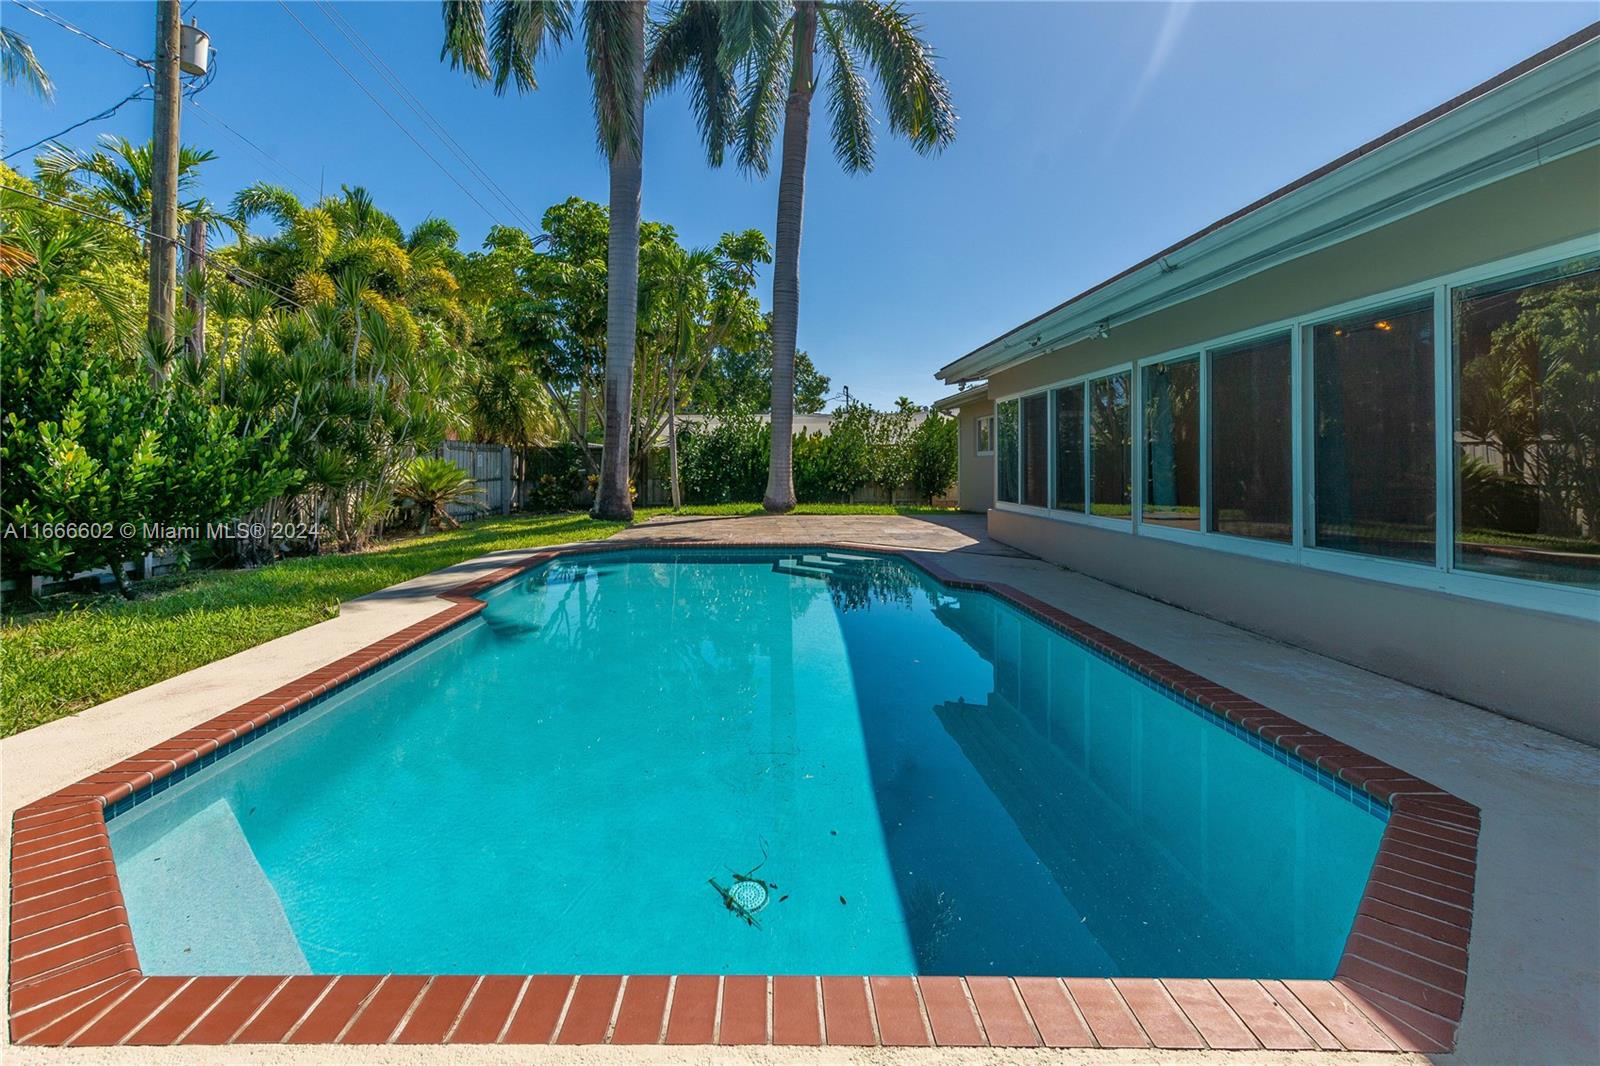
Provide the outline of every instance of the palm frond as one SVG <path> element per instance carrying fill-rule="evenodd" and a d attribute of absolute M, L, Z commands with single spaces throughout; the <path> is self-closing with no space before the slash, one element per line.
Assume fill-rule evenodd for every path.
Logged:
<path fill-rule="evenodd" d="M 847 173 L 870 171 L 873 165 L 874 143 L 869 86 L 859 70 L 856 60 L 842 31 L 825 9 L 820 9 L 819 18 L 824 53 L 829 60 L 828 97 L 832 140 L 836 157 Z"/>
<path fill-rule="evenodd" d="M 426 247 L 440 247 L 454 249 L 460 237 L 454 226 L 445 219 L 435 216 L 429 216 L 415 226 L 407 237 L 405 243 L 408 251 L 414 251 Z"/>
<path fill-rule="evenodd" d="M 234 197 L 230 211 L 233 216 L 246 223 L 261 215 L 266 215 L 285 228 L 290 227 L 303 211 L 303 206 L 297 196 L 286 187 L 266 182 L 256 182 L 240 190 Z"/>
<path fill-rule="evenodd" d="M 733 140 L 734 119 L 738 109 L 738 92 L 734 82 L 732 63 L 727 59 L 721 29 L 723 16 L 745 5 L 723 4 L 708 0 L 677 0 L 669 6 L 666 20 L 653 26 L 651 46 L 646 64 L 645 82 L 647 94 L 662 91 L 682 81 L 688 82 L 691 107 L 707 151 L 708 162 L 713 166 L 721 166 L 726 146 Z"/>
<path fill-rule="evenodd" d="M 449 61 L 452 69 L 462 70 L 477 81 L 489 80 L 492 73 L 489 60 L 485 5 L 484 0 L 442 0 L 442 15 L 445 26 L 445 39 L 441 49 L 440 59 Z"/>
<path fill-rule="evenodd" d="M 0 76 L 6 85 L 23 87 L 43 100 L 53 100 L 54 86 L 26 38 L 12 30 L 0 26 Z"/>
<path fill-rule="evenodd" d="M 830 6 L 830 13 L 838 19 L 848 40 L 865 57 L 884 97 L 890 131 L 905 137 L 919 153 L 938 152 L 955 138 L 957 118 L 947 84 L 936 68 L 937 55 L 921 37 L 921 23 L 898 3 L 878 0 L 840 0 Z"/>
<path fill-rule="evenodd" d="M 610 159 L 624 152 L 639 153 L 642 145 L 643 81 L 645 0 L 617 0 L 613 2 L 587 3 L 583 10 L 587 66 L 592 80 L 597 139 L 602 152 Z"/>
<path fill-rule="evenodd" d="M 793 20 L 791 16 L 778 29 L 765 52 L 752 55 L 747 62 L 741 96 L 739 123 L 735 136 L 739 152 L 739 166 L 746 171 L 759 175 L 767 174 L 772 147 L 781 127 L 783 110 L 789 87 L 793 50 Z"/>
<path fill-rule="evenodd" d="M 784 27 L 786 4 L 778 0 L 741 0 L 741 2 L 722 4 L 720 13 L 722 53 L 718 60 L 728 69 L 738 70 L 768 53 Z"/>
<path fill-rule="evenodd" d="M 514 83 L 520 93 L 537 89 L 536 63 L 545 54 L 568 37 L 571 31 L 572 6 L 570 0 L 522 0 L 502 0 L 496 6 L 492 22 L 489 51 L 494 73 L 495 92 L 503 93 L 509 83 Z"/>

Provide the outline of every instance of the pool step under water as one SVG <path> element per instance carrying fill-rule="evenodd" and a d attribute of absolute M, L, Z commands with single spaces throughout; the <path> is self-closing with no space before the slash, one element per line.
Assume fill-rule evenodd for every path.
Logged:
<path fill-rule="evenodd" d="M 831 552 L 820 554 L 805 554 L 795 558 L 783 558 L 774 563 L 772 571 L 789 575 L 823 579 L 838 575 L 847 575 L 857 571 L 864 565 L 875 561 L 867 557 Z"/>

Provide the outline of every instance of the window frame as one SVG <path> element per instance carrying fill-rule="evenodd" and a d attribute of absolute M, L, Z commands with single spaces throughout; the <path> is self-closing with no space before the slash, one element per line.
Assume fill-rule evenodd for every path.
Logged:
<path fill-rule="evenodd" d="M 979 457 L 991 456 L 995 455 L 995 439 L 994 435 L 995 423 L 995 414 L 991 414 L 982 416 L 977 416 L 974 420 L 974 456 Z M 985 449 L 982 445 L 984 435 L 983 428 L 987 423 L 989 447 Z"/>
<path fill-rule="evenodd" d="M 1160 538 L 1176 533 L 1172 540 L 1191 543 L 1209 530 L 1210 474 L 1209 374 L 1207 353 L 1205 346 L 1188 346 L 1148 359 L 1135 361 L 1136 371 L 1132 391 L 1135 406 L 1132 415 L 1135 466 L 1134 474 L 1132 522 L 1145 535 Z M 1199 370 L 1198 391 L 1198 462 L 1200 530 L 1190 530 L 1158 524 L 1145 525 L 1143 519 L 1148 460 L 1145 420 L 1145 371 L 1150 368 L 1194 358 Z"/>
<path fill-rule="evenodd" d="M 1449 307 L 1440 308 L 1447 298 L 1450 285 L 1430 284 L 1395 290 L 1382 296 L 1357 300 L 1303 318 L 1296 331 L 1299 338 L 1301 389 L 1294 394 L 1300 408 L 1307 416 L 1315 414 L 1314 329 L 1335 321 L 1390 309 L 1409 302 L 1431 299 L 1433 326 L 1435 509 L 1434 563 L 1357 553 L 1315 544 L 1315 427 L 1313 418 L 1305 417 L 1295 443 L 1305 465 L 1297 502 L 1301 518 L 1296 521 L 1296 541 L 1306 555 L 1320 558 L 1333 556 L 1371 559 L 1425 571 L 1444 568 L 1450 546 L 1446 543 L 1441 551 L 1440 514 L 1447 508 L 1439 492 L 1441 485 L 1439 464 L 1450 451 L 1450 433 L 1440 433 L 1441 394 L 1448 370 L 1441 370 L 1440 347 L 1448 348 Z M 1446 351 L 1445 368 L 1450 362 Z"/>
<path fill-rule="evenodd" d="M 1051 429 L 1049 507 L 995 502 L 996 509 L 1141 536 L 1357 578 L 1589 620 L 1600 618 L 1600 592 L 1576 586 L 1459 569 L 1454 564 L 1456 510 L 1453 436 L 1457 398 L 1456 357 L 1452 315 L 1454 290 L 1513 280 L 1581 257 L 1600 255 L 1600 231 L 1530 251 L 1504 257 L 1214 337 L 1202 338 L 1172 349 L 1111 364 L 995 397 L 996 404 L 1046 392 Z M 1432 298 L 1434 335 L 1435 555 L 1433 563 L 1354 553 L 1309 543 L 1314 510 L 1311 348 L 1312 329 L 1329 321 L 1423 298 Z M 1211 374 L 1212 351 L 1288 332 L 1291 346 L 1292 542 L 1275 542 L 1227 534 L 1210 528 Z M 1087 504 L 1092 476 L 1088 434 L 1090 382 L 1126 371 L 1131 375 L 1132 520 L 1055 509 L 1055 390 L 1084 383 L 1084 498 Z M 1142 523 L 1145 489 L 1144 367 L 1194 356 L 1200 354 L 1200 490 L 1202 523 L 1199 531 Z"/>
<path fill-rule="evenodd" d="M 993 409 L 994 426 L 992 438 L 993 448 L 991 452 L 992 473 L 992 492 L 995 508 L 1000 509 L 1025 508 L 1020 502 L 1021 496 L 1021 393 L 994 400 Z M 1002 405 L 1014 402 L 1017 406 L 1017 427 L 1015 453 L 1018 501 L 1005 501 L 1000 499 L 1000 454 L 998 434 L 1000 426 L 999 416 Z"/>

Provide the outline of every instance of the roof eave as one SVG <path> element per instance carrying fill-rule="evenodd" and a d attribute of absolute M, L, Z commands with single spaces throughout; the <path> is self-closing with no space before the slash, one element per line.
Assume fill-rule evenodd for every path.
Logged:
<path fill-rule="evenodd" d="M 1543 162 L 1600 142 L 1600 111 L 1594 103 L 1600 78 L 1600 23 L 1596 23 L 1513 68 L 1007 332 L 939 369 L 935 376 L 946 382 L 978 379 L 1063 348 L 1122 323 L 1200 295 Z"/>

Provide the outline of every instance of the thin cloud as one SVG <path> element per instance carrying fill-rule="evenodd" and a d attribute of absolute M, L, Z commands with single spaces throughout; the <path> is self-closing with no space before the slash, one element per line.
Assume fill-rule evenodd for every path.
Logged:
<path fill-rule="evenodd" d="M 1181 0 L 1168 5 L 1160 28 L 1145 65 L 1133 89 L 1129 92 L 1108 136 L 1107 148 L 1118 140 L 1124 127 L 1136 110 L 1151 86 L 1158 79 L 1176 48 L 1194 4 L 1188 0 Z"/>

